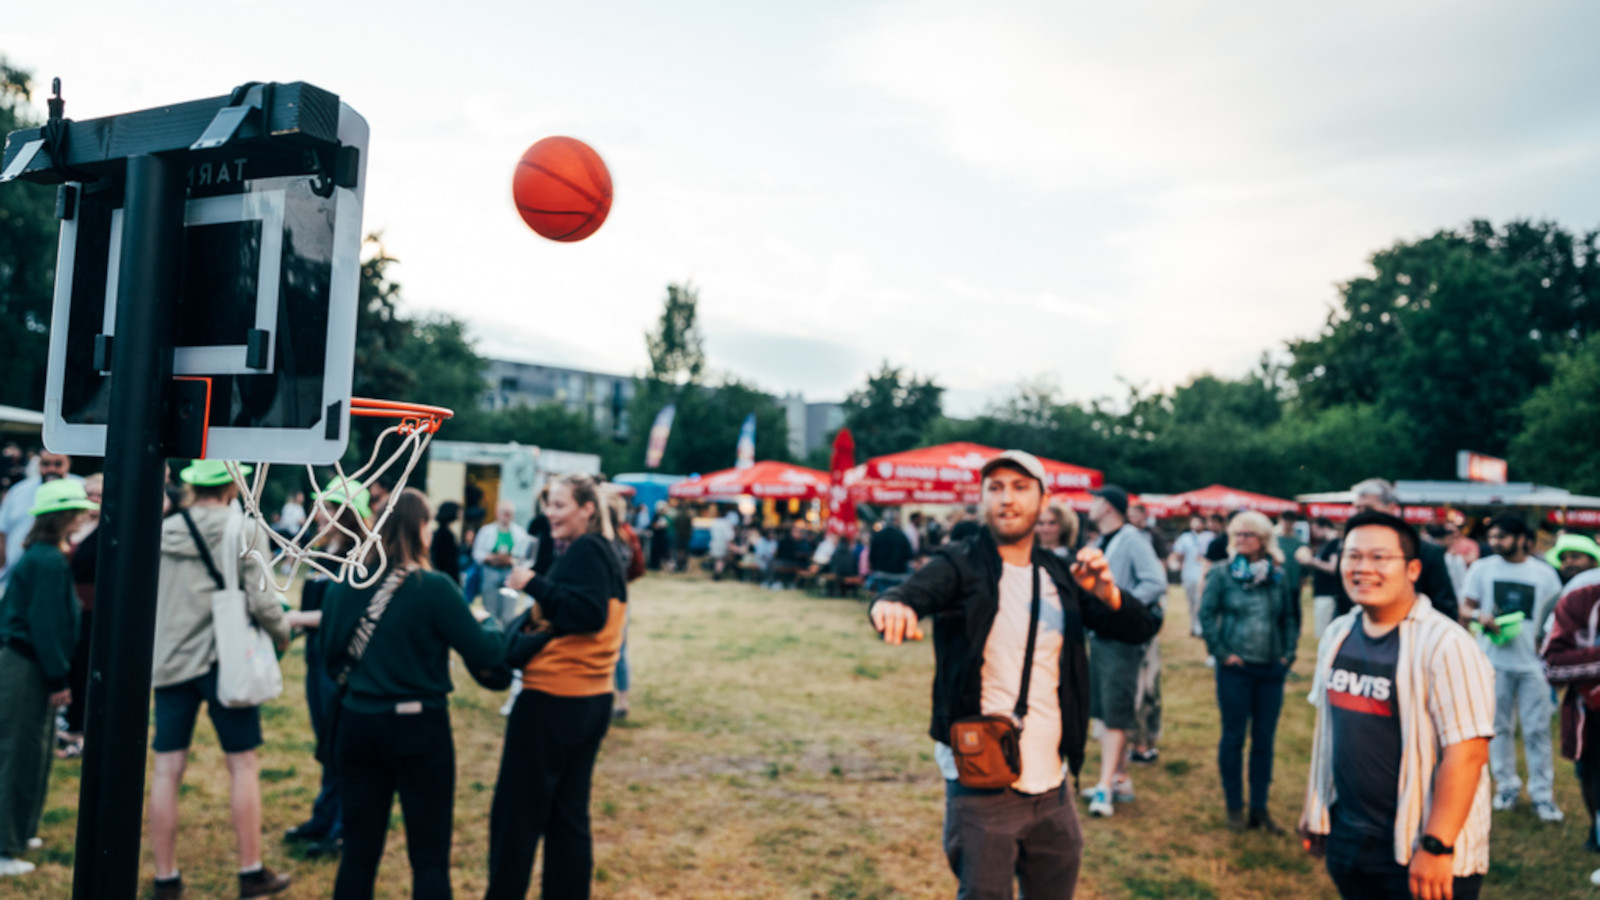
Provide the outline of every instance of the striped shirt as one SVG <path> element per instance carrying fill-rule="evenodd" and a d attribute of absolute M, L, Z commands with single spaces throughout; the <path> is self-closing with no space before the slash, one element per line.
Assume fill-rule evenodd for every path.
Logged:
<path fill-rule="evenodd" d="M 1405 867 L 1424 832 L 1432 803 L 1433 782 L 1442 749 L 1455 743 L 1494 736 L 1494 671 L 1469 633 L 1448 617 L 1434 610 L 1427 598 L 1419 595 L 1412 609 L 1398 626 L 1400 637 L 1395 682 L 1402 741 L 1394 837 L 1395 862 Z M 1359 606 L 1332 622 L 1321 640 L 1313 686 L 1308 699 L 1317 709 L 1312 756 L 1301 826 L 1307 833 L 1326 835 L 1330 832 L 1330 810 L 1337 800 L 1333 779 L 1333 741 L 1326 687 L 1341 646 L 1360 621 L 1363 612 Z M 1454 876 L 1462 877 L 1486 873 L 1489 867 L 1490 775 L 1484 768 L 1467 818 L 1454 843 Z"/>

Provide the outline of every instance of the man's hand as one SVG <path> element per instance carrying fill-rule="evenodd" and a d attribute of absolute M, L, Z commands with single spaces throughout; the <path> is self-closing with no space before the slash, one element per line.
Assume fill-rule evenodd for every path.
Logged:
<path fill-rule="evenodd" d="M 1222 664 L 1227 667 L 1242 667 L 1244 663 L 1243 659 L 1237 655 L 1229 655 L 1224 659 Z"/>
<path fill-rule="evenodd" d="M 1121 604 L 1121 594 L 1111 577 L 1109 570 L 1109 563 L 1101 550 L 1094 548 L 1086 548 L 1079 551 L 1075 562 L 1071 568 L 1071 573 L 1080 586 L 1092 593 L 1114 610 L 1119 609 Z"/>
<path fill-rule="evenodd" d="M 874 603 L 869 612 L 873 626 L 882 636 L 886 644 L 898 645 L 907 640 L 921 640 L 924 634 L 920 629 L 916 612 L 908 605 L 895 601 L 881 600 Z"/>
<path fill-rule="evenodd" d="M 72 700 L 72 691 L 68 688 L 50 695 L 47 701 L 50 706 L 55 707 L 65 707 L 70 705 Z"/>
<path fill-rule="evenodd" d="M 1412 897 L 1416 900 L 1453 900 L 1453 855 L 1434 855 L 1419 848 L 1414 851 L 1409 868 L 1409 884 Z"/>
<path fill-rule="evenodd" d="M 507 576 L 503 584 L 513 590 L 522 591 L 534 577 L 534 572 L 531 568 L 523 567 L 515 567 Z"/>
<path fill-rule="evenodd" d="M 1302 827 L 1297 829 L 1304 849 L 1314 858 L 1320 860 L 1326 858 L 1326 835 L 1311 833 Z"/>
<path fill-rule="evenodd" d="M 1500 627 L 1493 616 L 1485 612 L 1476 619 L 1486 632 L 1496 635 L 1500 634 Z"/>

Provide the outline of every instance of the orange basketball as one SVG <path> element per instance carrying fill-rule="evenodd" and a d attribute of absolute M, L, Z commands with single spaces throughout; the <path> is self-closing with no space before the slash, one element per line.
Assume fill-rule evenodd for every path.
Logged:
<path fill-rule="evenodd" d="M 591 147 L 575 138 L 556 136 L 539 140 L 523 154 L 513 178 L 513 197 L 521 217 L 535 232 L 548 239 L 564 242 L 580 241 L 594 233 L 606 219 L 612 204 L 612 183 L 606 164 Z"/>

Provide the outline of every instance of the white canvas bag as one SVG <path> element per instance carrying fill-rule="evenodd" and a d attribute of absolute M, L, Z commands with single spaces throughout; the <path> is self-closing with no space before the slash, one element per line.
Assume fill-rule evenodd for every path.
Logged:
<path fill-rule="evenodd" d="M 226 707 L 256 707 L 279 697 L 283 690 L 283 680 L 271 636 L 251 619 L 246 593 L 239 586 L 239 546 L 245 517 L 236 510 L 230 510 L 230 517 L 225 528 L 221 549 L 221 575 L 223 586 L 212 594 L 211 603 L 218 662 L 217 696 L 220 702 Z M 202 556 L 210 556 L 202 545 Z"/>

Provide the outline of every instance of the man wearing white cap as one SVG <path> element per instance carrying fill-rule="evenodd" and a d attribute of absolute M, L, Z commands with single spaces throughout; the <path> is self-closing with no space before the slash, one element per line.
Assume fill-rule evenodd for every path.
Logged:
<path fill-rule="evenodd" d="M 974 536 L 948 543 L 906 581 L 885 592 L 868 610 L 874 627 L 890 645 L 922 638 L 919 619 L 933 615 L 936 660 L 931 733 L 946 787 L 944 847 L 963 900 L 1010 898 L 1018 881 L 1025 896 L 1059 898 L 1073 896 L 1084 844 L 1066 772 L 1076 777 L 1082 766 L 1088 727 L 1088 676 L 1084 630 L 1093 627 L 1103 638 L 1143 644 L 1160 626 L 1144 604 L 1124 601 L 1099 550 L 1084 549 L 1072 566 L 1034 543 L 1034 527 L 1046 499 L 1044 469 L 1033 455 L 1012 449 L 988 461 L 982 471 L 984 527 Z"/>

